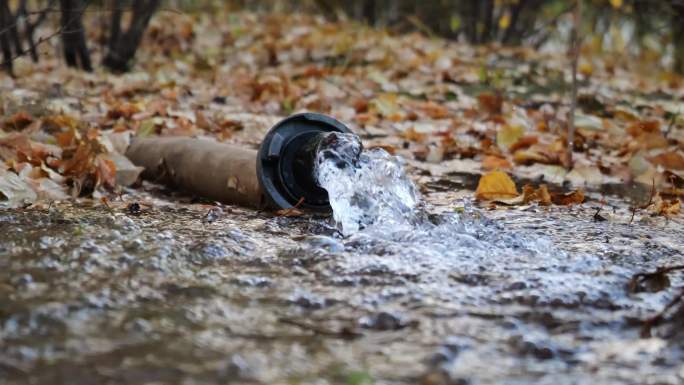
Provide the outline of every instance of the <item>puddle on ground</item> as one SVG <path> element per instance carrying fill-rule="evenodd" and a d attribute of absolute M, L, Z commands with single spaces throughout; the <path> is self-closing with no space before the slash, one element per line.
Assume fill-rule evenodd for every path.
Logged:
<path fill-rule="evenodd" d="M 680 219 L 651 218 L 640 212 L 630 224 L 631 210 L 622 202 L 609 200 L 601 210 L 607 221 L 595 221 L 593 205 L 542 208 L 534 206 L 485 212 L 452 191 L 427 191 L 421 198 L 402 170 L 401 162 L 382 152 L 361 153 L 352 146 L 347 148 L 355 159 L 349 166 L 362 171 L 336 186 L 341 174 L 350 171 L 331 155 L 326 186 L 339 204 L 335 217 L 276 217 L 236 207 L 190 204 L 164 199 L 153 193 L 129 190 L 107 208 L 87 201 L 0 212 L 0 377 L 7 384 L 151 383 L 210 384 L 226 383 L 357 384 L 370 379 L 377 384 L 589 384 L 680 384 L 684 379 L 682 332 L 674 333 L 667 324 L 655 329 L 655 338 L 639 339 L 639 321 L 662 309 L 684 283 L 680 275 L 671 274 L 671 289 L 629 295 L 624 287 L 634 273 L 684 262 L 684 233 Z M 141 210 L 127 210 L 131 202 L 139 202 Z M 375 184 L 361 185 L 369 177 Z"/>

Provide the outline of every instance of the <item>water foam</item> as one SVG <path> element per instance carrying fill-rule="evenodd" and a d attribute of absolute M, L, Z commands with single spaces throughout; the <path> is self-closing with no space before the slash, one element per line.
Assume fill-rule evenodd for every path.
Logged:
<path fill-rule="evenodd" d="M 418 207 L 421 198 L 415 186 L 404 171 L 401 158 L 391 155 L 382 149 L 373 149 L 363 152 L 360 140 L 356 135 L 350 134 L 330 133 L 320 144 L 317 155 L 315 172 L 320 185 L 327 190 L 335 221 L 344 235 L 349 235 L 365 229 L 399 229 L 415 226 L 420 218 Z"/>

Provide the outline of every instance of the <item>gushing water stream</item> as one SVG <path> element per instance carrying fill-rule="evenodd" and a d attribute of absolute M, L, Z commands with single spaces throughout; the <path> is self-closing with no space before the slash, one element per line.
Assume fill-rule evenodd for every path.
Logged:
<path fill-rule="evenodd" d="M 574 297 L 578 295 L 598 300 L 605 294 L 616 302 L 625 299 L 621 286 L 598 277 L 588 277 L 589 272 L 607 268 L 620 270 L 605 261 L 596 254 L 570 255 L 556 247 L 537 230 L 508 229 L 499 222 L 488 219 L 480 210 L 466 207 L 464 213 L 453 212 L 437 215 L 429 215 L 429 207 L 423 203 L 416 187 L 404 171 L 402 160 L 381 149 L 363 150 L 360 140 L 356 135 L 333 133 L 319 144 L 315 173 L 319 184 L 328 191 L 334 219 L 345 240 L 345 245 L 354 253 L 365 256 L 354 261 L 353 269 L 364 269 L 362 260 L 382 265 L 389 271 L 424 274 L 436 281 L 443 280 L 450 274 L 479 274 L 483 273 L 505 276 L 516 270 L 520 279 L 536 283 L 545 296 Z"/>
<path fill-rule="evenodd" d="M 362 145 L 359 137 L 353 134 L 330 133 L 321 143 L 318 150 L 315 170 L 318 182 L 328 192 L 334 218 L 343 234 L 348 235 L 364 229 L 373 228 L 388 230 L 396 230 L 408 226 L 415 226 L 419 221 L 419 195 L 415 186 L 405 173 L 400 158 L 392 156 L 381 148 L 362 152 Z"/>

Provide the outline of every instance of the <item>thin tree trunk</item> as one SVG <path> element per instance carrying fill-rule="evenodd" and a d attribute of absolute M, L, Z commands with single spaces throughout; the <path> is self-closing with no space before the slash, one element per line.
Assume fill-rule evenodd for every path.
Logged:
<path fill-rule="evenodd" d="M 511 5 L 511 18 L 510 23 L 508 27 L 503 36 L 502 41 L 503 44 L 510 44 L 513 39 L 520 40 L 517 32 L 518 26 L 518 22 L 520 18 L 520 15 L 526 3 L 526 0 L 519 0 L 517 4 Z"/>
<path fill-rule="evenodd" d="M 673 38 L 675 62 L 674 65 L 674 70 L 680 74 L 684 74 L 684 1 L 673 2 L 672 7 L 674 12 L 672 22 L 672 34 Z"/>
<path fill-rule="evenodd" d="M 123 11 L 123 0 L 114 0 L 111 2 L 114 9 L 113 9 L 109 35 L 108 40 L 108 50 L 111 51 L 115 50 L 120 38 L 121 32 L 121 22 Z"/>
<path fill-rule="evenodd" d="M 479 6 L 479 0 L 472 0 L 468 2 L 466 15 L 468 15 L 466 20 L 467 26 L 467 31 L 468 39 L 471 43 L 475 44 L 479 43 L 478 38 L 478 34 Z"/>
<path fill-rule="evenodd" d="M 376 0 L 364 0 L 363 5 L 363 10 L 362 10 L 364 19 L 370 26 L 375 26 L 377 21 L 376 8 Z"/>
<path fill-rule="evenodd" d="M 82 69 L 86 71 L 92 71 L 92 65 L 85 38 L 85 30 L 82 19 L 86 7 L 78 0 L 60 0 L 61 12 L 61 21 L 63 50 L 66 62 L 68 66 Z"/>
<path fill-rule="evenodd" d="M 21 16 L 25 18 L 25 39 L 27 40 L 29 47 L 29 53 L 33 62 L 35 63 L 38 61 L 38 57 L 37 52 L 33 38 L 34 25 L 30 21 L 27 8 L 27 0 L 22 0 L 18 8 L 16 15 L 17 18 Z M 46 13 L 44 12 L 41 16 Z"/>
<path fill-rule="evenodd" d="M 103 61 L 103 65 L 115 72 L 123 72 L 127 71 L 130 62 L 134 56 L 137 49 L 141 41 L 145 30 L 152 16 L 160 4 L 160 0 L 138 0 L 134 2 L 132 20 L 128 29 L 122 33 L 120 29 L 120 21 L 121 15 L 113 14 L 113 24 L 110 39 L 109 50 Z M 119 30 L 116 30 L 115 22 L 114 18 L 118 18 L 119 23 L 117 23 Z"/>
<path fill-rule="evenodd" d="M 8 1 L 3 1 L 0 5 L 4 8 L 3 13 L 5 20 L 5 24 L 8 30 L 11 43 L 14 47 L 14 50 L 17 55 L 23 52 L 23 47 L 21 43 L 18 31 L 17 23 L 17 19 L 10 9 Z"/>
<path fill-rule="evenodd" d="M 482 0 L 482 9 L 484 17 L 484 25 L 480 40 L 480 43 L 487 43 L 491 41 L 493 33 L 494 11 L 494 0 Z"/>
<path fill-rule="evenodd" d="M 7 73 L 11 75 L 13 74 L 12 58 L 12 48 L 10 38 L 10 25 L 14 22 L 8 12 L 9 11 L 8 0 L 0 0 L 0 50 L 2 50 L 3 60 L 3 67 Z"/>
<path fill-rule="evenodd" d="M 581 38 L 580 31 L 582 20 L 582 4 L 583 0 L 576 0 L 576 7 L 574 13 L 574 24 L 572 32 L 571 41 L 572 46 L 571 53 L 572 56 L 571 61 L 572 87 L 571 94 L 571 105 L 568 114 L 568 135 L 567 139 L 566 168 L 571 169 L 573 165 L 573 156 L 575 129 L 575 112 L 577 104 L 578 83 L 577 72 L 579 58 L 581 47 Z"/>

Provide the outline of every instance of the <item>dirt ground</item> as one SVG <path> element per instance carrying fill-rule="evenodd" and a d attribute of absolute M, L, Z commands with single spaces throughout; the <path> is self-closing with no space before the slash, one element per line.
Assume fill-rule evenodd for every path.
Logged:
<path fill-rule="evenodd" d="M 631 210 L 620 200 L 609 199 L 596 217 L 598 204 L 547 208 L 527 206 L 492 211 L 473 207 L 467 191 L 431 189 L 424 195 L 436 217 L 457 211 L 464 226 L 463 234 L 449 233 L 426 244 L 409 236 L 380 237 L 372 234 L 341 238 L 328 217 L 285 218 L 229 206 L 211 206 L 168 197 L 149 185 L 146 193 L 130 190 L 108 206 L 87 201 L 0 212 L 0 382 L 7 384 L 121 384 L 164 383 L 193 384 L 244 383 L 267 384 L 526 384 L 680 384 L 684 379 L 681 319 L 671 315 L 653 330 L 653 338 L 640 338 L 641 321 L 664 309 L 683 282 L 674 272 L 667 287 L 660 279 L 652 292 L 628 293 L 626 286 L 634 273 L 655 270 L 658 266 L 683 264 L 684 234 L 681 221 L 637 213 L 630 224 Z"/>

